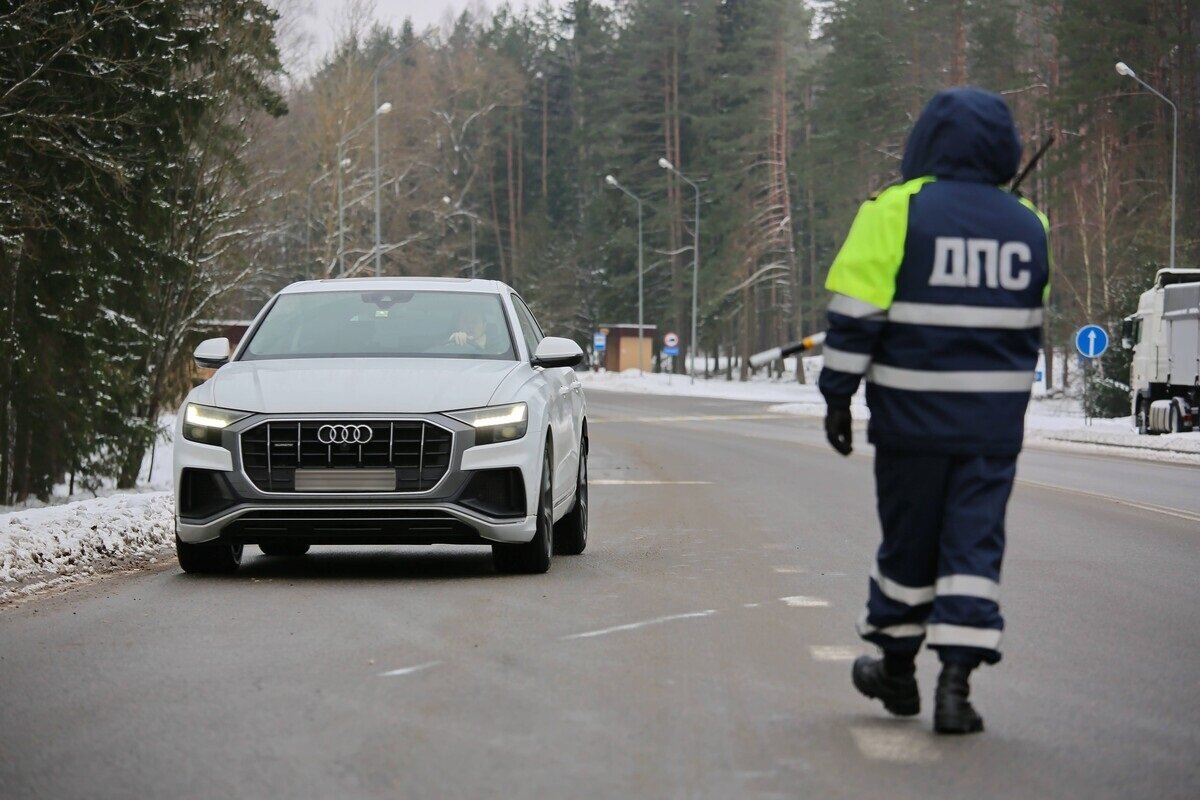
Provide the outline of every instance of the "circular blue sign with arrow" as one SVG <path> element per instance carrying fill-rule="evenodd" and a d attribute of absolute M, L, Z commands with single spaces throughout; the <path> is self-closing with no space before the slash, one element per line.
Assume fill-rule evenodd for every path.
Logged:
<path fill-rule="evenodd" d="M 1078 351 L 1086 358 L 1096 358 L 1102 355 L 1108 347 L 1109 339 L 1107 332 L 1099 326 L 1092 324 L 1081 327 L 1076 333 L 1075 342 Z"/>

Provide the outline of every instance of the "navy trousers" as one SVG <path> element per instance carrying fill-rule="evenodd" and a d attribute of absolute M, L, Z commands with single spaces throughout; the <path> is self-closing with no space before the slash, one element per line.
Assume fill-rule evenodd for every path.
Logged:
<path fill-rule="evenodd" d="M 877 448 L 875 462 L 878 511 L 884 535 L 870 579 L 867 609 L 858 625 L 860 636 L 890 652 L 915 655 L 923 641 L 938 652 L 942 661 L 973 665 L 998 662 L 1003 622 L 999 605 L 999 581 L 1005 542 L 1004 519 L 1015 475 L 1016 456 L 973 456 L 930 454 Z"/>

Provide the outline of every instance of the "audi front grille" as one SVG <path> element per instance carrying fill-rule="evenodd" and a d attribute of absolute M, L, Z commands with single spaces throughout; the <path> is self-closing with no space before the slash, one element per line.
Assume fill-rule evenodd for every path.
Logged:
<path fill-rule="evenodd" d="M 419 420 L 304 420 L 264 422 L 241 433 L 241 456 L 245 474 L 258 489 L 268 492 L 387 492 L 408 493 L 428 491 L 438 484 L 449 468 L 452 449 L 452 432 L 432 423 Z"/>

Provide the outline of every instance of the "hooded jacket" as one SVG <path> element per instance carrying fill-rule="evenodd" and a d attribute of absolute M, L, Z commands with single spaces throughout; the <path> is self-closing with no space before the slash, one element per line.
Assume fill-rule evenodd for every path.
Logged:
<path fill-rule="evenodd" d="M 1002 188 L 1017 173 L 1022 147 L 1009 109 L 1001 96 L 969 87 L 941 91 L 929 101 L 909 135 L 902 164 L 902 181 L 862 205 L 829 272 L 826 288 L 831 292 L 820 389 L 831 404 L 846 403 L 865 377 L 871 417 L 867 438 L 878 447 L 946 453 L 1006 455 L 1020 451 L 1025 413 L 1036 365 L 1049 271 L 1048 222 L 1031 204 Z"/>

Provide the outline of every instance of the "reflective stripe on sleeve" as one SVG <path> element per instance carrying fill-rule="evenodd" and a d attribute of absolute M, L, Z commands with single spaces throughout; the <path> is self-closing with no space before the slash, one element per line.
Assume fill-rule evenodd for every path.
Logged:
<path fill-rule="evenodd" d="M 867 380 L 880 386 L 911 391 L 976 392 L 1030 392 L 1034 376 L 1032 372 L 1020 371 L 936 371 L 907 369 L 878 364 L 872 364 L 867 374 Z"/>
<path fill-rule="evenodd" d="M 998 650 L 1002 635 L 1002 631 L 988 628 L 976 628 L 940 623 L 935 623 L 928 626 L 928 633 L 927 644 L 932 645 L 959 646 L 974 647 L 993 650 Z"/>
<path fill-rule="evenodd" d="M 1005 329 L 1014 330 L 1036 328 L 1042 326 L 1043 314 L 1042 308 L 1005 308 L 902 302 L 895 302 L 888 310 L 888 320 L 897 323 L 952 327 Z"/>
<path fill-rule="evenodd" d="M 876 565 L 872 568 L 870 576 L 877 584 L 881 593 L 889 599 L 910 606 L 914 606 L 932 602 L 935 597 L 935 586 L 911 587 L 894 581 L 883 576 Z"/>
<path fill-rule="evenodd" d="M 857 375 L 861 375 L 866 372 L 871 362 L 870 354 L 853 353 L 836 349 L 826 345 L 823 350 L 825 367 L 838 371 Z"/>
<path fill-rule="evenodd" d="M 925 635 L 925 626 L 920 624 L 902 624 L 878 628 L 867 623 L 868 613 L 864 612 L 857 621 L 856 626 L 859 635 L 864 637 L 872 634 L 886 636 L 892 638 L 902 638 L 921 637 Z"/>
<path fill-rule="evenodd" d="M 845 295 L 835 293 L 831 299 L 828 307 L 829 311 L 850 317 L 860 319 L 874 317 L 880 317 L 886 313 L 885 309 L 859 299 Z"/>
<path fill-rule="evenodd" d="M 939 578 L 936 583 L 936 595 L 941 596 L 969 596 L 998 602 L 1000 588 L 998 582 L 984 577 L 964 574 L 955 574 Z"/>

